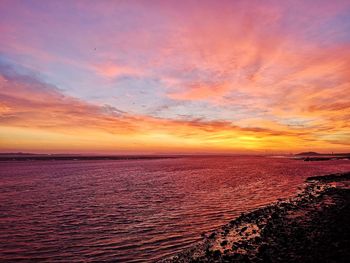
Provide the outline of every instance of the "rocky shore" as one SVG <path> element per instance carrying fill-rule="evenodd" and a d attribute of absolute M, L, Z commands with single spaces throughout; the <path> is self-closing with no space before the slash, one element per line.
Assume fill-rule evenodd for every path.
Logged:
<path fill-rule="evenodd" d="M 191 248 L 173 257 L 160 261 L 165 262 L 350 262 L 350 256 L 350 172 L 342 174 L 337 174 L 307 178 L 304 188 L 299 191 L 296 196 L 288 200 L 281 200 L 270 205 L 242 215 L 216 231 L 210 234 L 203 236 L 203 240 Z"/>

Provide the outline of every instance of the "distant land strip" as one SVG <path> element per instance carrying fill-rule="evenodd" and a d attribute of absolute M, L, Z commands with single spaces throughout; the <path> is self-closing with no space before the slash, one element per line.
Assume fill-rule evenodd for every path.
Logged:
<path fill-rule="evenodd" d="M 8 155 L 0 154 L 0 161 L 51 161 L 49 160 L 56 161 L 65 161 L 67 160 L 72 161 L 77 160 L 81 161 L 100 160 L 148 160 L 161 159 L 178 158 L 181 156 L 169 156 L 163 155 L 165 156 L 149 155 L 120 155 L 116 156 L 108 155 L 42 155 L 38 154 L 30 155 Z"/>

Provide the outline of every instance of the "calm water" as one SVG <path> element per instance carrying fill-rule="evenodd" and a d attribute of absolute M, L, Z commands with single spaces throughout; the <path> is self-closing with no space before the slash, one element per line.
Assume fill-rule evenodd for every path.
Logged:
<path fill-rule="evenodd" d="M 5 261 L 20 259 L 31 259 L 35 261 L 62 262 L 97 261 L 132 262 L 153 261 L 177 252 L 189 246 L 199 239 L 202 232 L 210 231 L 227 222 L 242 212 L 259 207 L 277 199 L 291 196 L 302 183 L 307 176 L 317 175 L 350 170 L 350 161 L 336 161 L 306 162 L 286 159 L 254 157 L 188 157 L 174 159 L 119 161 L 58 161 L 4 162 L 0 163 L 0 260 Z"/>

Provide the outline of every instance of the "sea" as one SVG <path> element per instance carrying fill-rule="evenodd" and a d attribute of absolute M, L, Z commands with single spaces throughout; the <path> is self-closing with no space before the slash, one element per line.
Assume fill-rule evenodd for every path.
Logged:
<path fill-rule="evenodd" d="M 30 262 L 153 262 L 173 255 L 191 246 L 200 240 L 202 234 L 207 234 L 240 215 L 281 199 L 292 197 L 302 187 L 306 178 L 311 176 L 350 171 L 350 160 L 337 160 L 308 162 L 287 158 L 243 156 L 187 156 L 178 158 L 127 160 L 64 160 L 4 161 L 0 162 L 0 262 L 19 261 Z"/>

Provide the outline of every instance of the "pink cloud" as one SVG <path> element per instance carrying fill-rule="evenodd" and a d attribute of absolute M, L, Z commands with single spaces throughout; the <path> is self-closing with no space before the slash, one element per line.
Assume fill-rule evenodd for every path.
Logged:
<path fill-rule="evenodd" d="M 126 66 L 118 65 L 114 63 L 110 62 L 106 62 L 108 63 L 101 63 L 90 67 L 97 73 L 97 74 L 107 78 L 114 78 L 120 76 L 142 76 L 144 73 L 140 70 Z"/>

